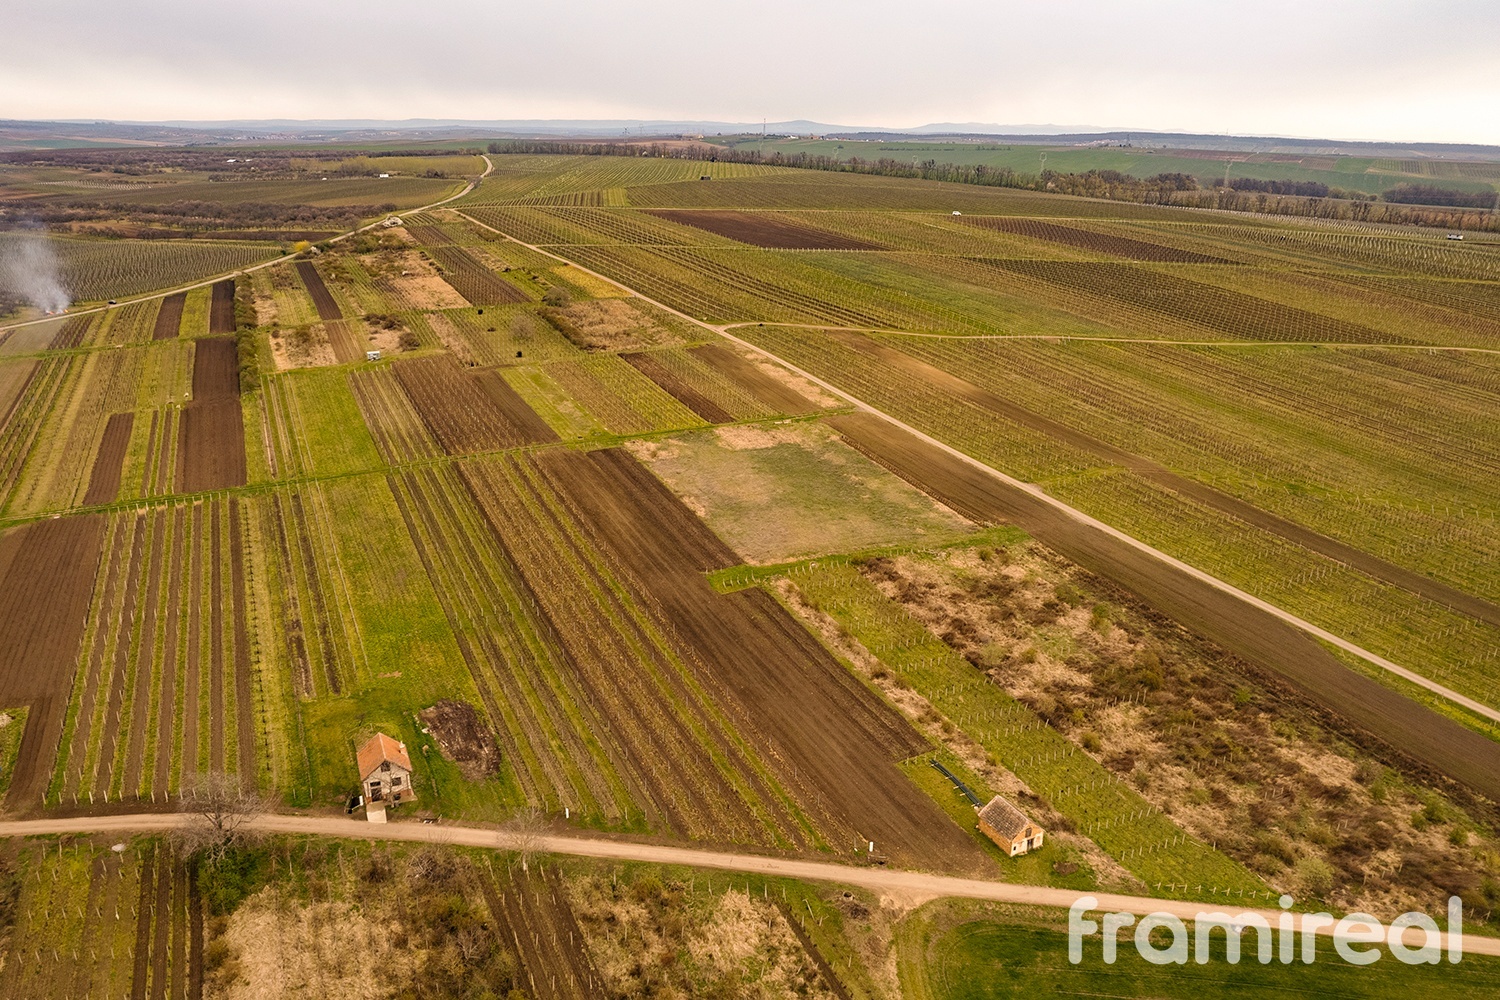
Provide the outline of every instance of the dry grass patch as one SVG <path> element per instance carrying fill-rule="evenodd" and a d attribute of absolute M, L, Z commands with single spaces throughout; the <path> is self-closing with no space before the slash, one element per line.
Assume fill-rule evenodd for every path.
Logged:
<path fill-rule="evenodd" d="M 317 323 L 285 329 L 273 329 L 269 338 L 272 353 L 277 371 L 331 365 L 338 363 L 325 324 Z"/>
<path fill-rule="evenodd" d="M 1412 909 L 1441 909 L 1449 893 L 1463 896 L 1470 912 L 1481 918 L 1500 907 L 1500 856 L 1494 836 L 1494 806 L 1468 797 L 1462 789 L 1418 773 L 1387 748 L 1329 718 L 1284 686 L 1036 544 L 996 549 L 963 548 L 935 555 L 870 560 L 861 572 L 974 665 L 1136 788 L 1182 826 L 1301 898 L 1322 898 L 1338 907 L 1393 914 Z"/>

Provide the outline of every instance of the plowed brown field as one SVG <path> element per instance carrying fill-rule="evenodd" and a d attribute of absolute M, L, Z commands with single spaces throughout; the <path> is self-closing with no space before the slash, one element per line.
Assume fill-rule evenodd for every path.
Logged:
<path fill-rule="evenodd" d="M 586 454 L 547 451 L 536 459 L 609 554 L 620 574 L 641 590 L 642 603 L 654 611 L 684 657 L 698 671 L 700 682 L 726 706 L 775 768 L 779 778 L 837 850 L 864 847 L 869 840 L 898 866 L 985 871 L 988 863 L 971 839 L 897 769 L 894 763 L 929 749 L 930 744 L 899 715 L 848 673 L 780 604 L 762 590 L 723 596 L 711 589 L 702 572 L 736 563 L 737 559 L 672 493 L 624 451 L 614 450 Z"/>
<path fill-rule="evenodd" d="M 641 353 L 621 354 L 623 359 L 683 404 L 696 415 L 709 422 L 715 424 L 732 422 L 733 418 L 725 409 L 701 392 L 687 384 L 663 366 L 652 355 Z"/>
<path fill-rule="evenodd" d="M 760 213 L 719 210 L 682 210 L 660 209 L 645 213 L 668 221 L 701 229 L 754 246 L 773 249 L 853 250 L 882 250 L 880 245 L 843 234 L 824 230 L 802 222 Z"/>
<path fill-rule="evenodd" d="M 174 339 L 178 336 L 186 299 L 186 292 L 180 292 L 165 297 L 161 302 L 153 327 L 152 340 Z"/>
<path fill-rule="evenodd" d="M 339 320 L 343 318 L 342 310 L 312 263 L 308 261 L 297 261 L 296 268 L 312 299 L 320 319 L 326 322 Z"/>
<path fill-rule="evenodd" d="M 1117 235 L 1101 233 L 1030 218 L 1003 216 L 964 216 L 963 221 L 969 224 L 1034 239 L 1058 243 L 1077 248 L 1140 261 L 1179 263 L 1229 264 L 1234 262 L 1221 258 Z"/>
<path fill-rule="evenodd" d="M 112 503 L 118 495 L 122 474 L 122 468 L 133 425 L 133 412 L 111 414 L 99 443 L 84 500 L 85 505 Z"/>
<path fill-rule="evenodd" d="M 209 335 L 231 334 L 235 332 L 235 279 L 225 279 L 214 283 L 212 289 L 209 318 Z"/>
<path fill-rule="evenodd" d="M 0 535 L 0 705 L 31 707 L 7 801 L 12 808 L 39 804 L 56 749 L 103 544 L 105 521 L 102 515 L 43 520 Z"/>
<path fill-rule="evenodd" d="M 181 409 L 177 451 L 177 489 L 182 492 L 198 492 L 244 485 L 247 477 L 243 419 L 239 398 L 238 361 L 233 338 L 210 338 L 197 341 L 195 347 L 193 377 L 193 401 Z"/>
<path fill-rule="evenodd" d="M 1107 534 L 1074 519 L 1030 493 L 1009 486 L 973 466 L 931 446 L 872 414 L 854 414 L 829 420 L 853 447 L 976 522 L 1014 524 L 1082 567 L 1136 595 L 1152 607 L 1267 672 L 1290 682 L 1312 701 L 1386 743 L 1392 751 L 1471 787 L 1492 799 L 1500 798 L 1500 745 L 1347 668 L 1313 640 L 1282 621 Z"/>
<path fill-rule="evenodd" d="M 707 344 L 690 350 L 696 358 L 716 369 L 742 390 L 775 412 L 790 415 L 802 415 L 816 412 L 819 407 L 790 386 L 762 370 L 753 363 L 732 349 L 720 344 Z"/>
<path fill-rule="evenodd" d="M 557 436 L 496 372 L 485 372 L 477 375 L 466 372 L 448 355 L 398 362 L 392 369 L 402 389 L 434 436 L 449 455 L 498 450 L 557 440 Z"/>

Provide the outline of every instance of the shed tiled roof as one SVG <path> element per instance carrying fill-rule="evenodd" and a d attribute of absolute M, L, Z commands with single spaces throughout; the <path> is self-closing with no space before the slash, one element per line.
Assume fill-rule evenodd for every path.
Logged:
<path fill-rule="evenodd" d="M 1019 809 L 1006 799 L 997 795 L 979 811 L 979 818 L 1005 838 L 1016 839 L 1026 827 L 1033 824 Z"/>
<path fill-rule="evenodd" d="M 358 750 L 357 757 L 361 778 L 367 777 L 383 763 L 388 762 L 399 766 L 410 772 L 412 767 L 405 745 L 382 733 L 378 733 Z"/>

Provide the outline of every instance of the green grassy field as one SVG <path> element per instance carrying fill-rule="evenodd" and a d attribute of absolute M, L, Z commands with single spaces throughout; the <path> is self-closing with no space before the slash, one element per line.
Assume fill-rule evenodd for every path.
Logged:
<path fill-rule="evenodd" d="M 1205 156 L 1188 155 L 1168 148 L 1086 147 L 1038 144 L 1014 145 L 920 141 L 867 141 L 824 139 L 774 139 L 763 142 L 757 137 L 722 140 L 727 147 L 792 155 L 799 153 L 848 159 L 855 157 L 871 161 L 885 158 L 904 163 L 929 160 L 962 165 L 979 165 L 1038 175 L 1043 169 L 1081 173 L 1093 170 L 1113 170 L 1143 178 L 1163 173 L 1187 173 L 1206 185 L 1216 178 L 1230 177 L 1269 180 L 1312 181 L 1373 195 L 1402 183 L 1426 183 L 1463 191 L 1493 190 L 1500 179 L 1500 164 L 1332 155 L 1287 156 L 1250 153 L 1215 153 Z"/>
<path fill-rule="evenodd" d="M 1327 940 L 1322 941 L 1312 965 L 1259 965 L 1252 951 L 1233 966 L 1225 961 L 1222 938 L 1216 936 L 1208 965 L 1154 966 L 1138 956 L 1131 942 L 1121 941 L 1114 965 L 1102 962 L 1098 937 L 1086 942 L 1083 963 L 1069 964 L 1067 935 L 1024 914 L 959 903 L 939 903 L 911 915 L 899 931 L 902 994 L 914 1000 L 976 1000 L 1024 995 L 1081 995 L 1138 998 L 1189 998 L 1203 996 L 1261 996 L 1304 992 L 1344 1000 L 1401 997 L 1417 990 L 1429 996 L 1464 998 L 1486 995 L 1500 985 L 1500 964 L 1489 958 L 1466 956 L 1458 966 L 1404 966 L 1387 954 L 1374 965 L 1359 967 L 1344 963 Z"/>

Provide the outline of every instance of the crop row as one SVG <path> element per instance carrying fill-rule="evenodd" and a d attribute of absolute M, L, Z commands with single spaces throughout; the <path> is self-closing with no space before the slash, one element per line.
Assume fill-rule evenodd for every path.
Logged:
<path fill-rule="evenodd" d="M 148 292 L 244 267 L 274 257 L 280 251 L 267 244 L 155 241 L 92 240 L 54 238 L 48 241 L 59 260 L 63 285 L 76 301 L 94 301 Z M 16 237 L 0 233 L 0 248 Z"/>
<path fill-rule="evenodd" d="M 1403 351 L 1224 350 L 1141 345 L 1070 344 L 1062 347 L 1031 341 L 974 341 L 892 337 L 886 343 L 1047 416 L 1221 488 L 1254 504 L 1387 559 L 1482 594 L 1500 595 L 1485 568 L 1500 557 L 1500 535 L 1483 484 L 1500 475 L 1500 457 L 1492 443 L 1500 439 L 1500 373 L 1488 368 L 1493 385 L 1455 386 L 1449 379 L 1475 366 L 1461 356 L 1434 357 Z M 1314 489 L 1287 489 L 1294 482 Z"/>
<path fill-rule="evenodd" d="M 827 337 L 802 330 L 756 327 L 737 331 L 739 335 L 795 365 L 846 390 L 857 397 L 1025 482 L 1072 474 L 1102 466 L 1102 461 L 946 392 L 924 380 L 895 369 Z"/>
<path fill-rule="evenodd" d="M 484 710 L 499 736 L 502 750 L 528 802 L 550 809 L 567 808 L 593 821 L 614 825 L 632 825 L 642 817 L 631 782 L 612 759 L 593 705 L 571 682 L 562 641 L 496 536 L 487 526 L 466 486 L 451 469 L 435 467 L 391 477 L 390 484 L 410 535 L 474 681 Z"/>
<path fill-rule="evenodd" d="M 569 511 L 529 461 L 515 460 L 469 465 L 464 472 L 485 513 L 563 645 L 579 694 L 601 720 L 618 768 L 630 774 L 655 821 L 693 839 L 724 836 L 740 843 L 785 843 L 795 831 L 777 827 L 756 776 L 743 770 L 746 747 L 691 677 L 669 643 L 587 539 Z"/>
<path fill-rule="evenodd" d="M 190 983 L 203 984 L 203 908 L 187 866 L 165 846 L 147 846 L 118 851 L 82 839 L 64 846 L 36 845 L 22 850 L 12 912 L 15 923 L 7 936 L 5 996 L 49 1000 L 80 997 L 190 997 Z"/>
<path fill-rule="evenodd" d="M 250 706 L 238 703 L 249 696 L 248 655 L 239 625 L 244 613 L 242 596 L 235 591 L 242 575 L 241 531 L 234 505 L 218 501 L 121 512 L 111 517 L 105 549 L 49 796 L 53 803 L 165 800 L 193 787 L 201 774 L 254 768 L 254 731 L 242 731 Z"/>
<path fill-rule="evenodd" d="M 1480 701 L 1494 704 L 1496 686 L 1500 681 L 1500 630 L 1393 586 L 1384 585 L 1342 565 L 1123 471 L 1049 482 L 1046 491 L 1077 508 L 1231 584 L 1287 610 L 1346 639 Z"/>

